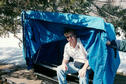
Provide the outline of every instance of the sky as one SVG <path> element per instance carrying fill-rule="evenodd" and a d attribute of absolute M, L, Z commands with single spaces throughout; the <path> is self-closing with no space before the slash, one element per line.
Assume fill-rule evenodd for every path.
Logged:
<path fill-rule="evenodd" d="M 8 39 L 8 37 L 4 38 L 0 37 L 0 63 L 12 64 L 17 65 L 21 65 L 25 64 L 25 60 L 23 56 L 23 52 L 22 51 L 23 49 L 19 47 L 18 42 L 19 44 L 19 40 L 17 38 L 13 37 L 13 34 L 10 34 Z M 120 58 L 120 65 L 117 71 L 118 72 L 122 72 L 125 76 L 126 74 L 126 53 L 122 52 L 119 52 Z M 22 34 L 18 34 L 19 37 L 22 38 Z M 119 37 L 117 36 L 118 39 L 120 39 L 123 37 Z"/>

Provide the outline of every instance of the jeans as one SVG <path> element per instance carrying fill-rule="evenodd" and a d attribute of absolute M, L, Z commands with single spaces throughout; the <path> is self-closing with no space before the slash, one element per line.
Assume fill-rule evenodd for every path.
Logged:
<path fill-rule="evenodd" d="M 80 70 L 74 66 L 74 62 L 70 62 L 67 64 L 68 70 L 66 71 L 64 71 L 61 66 L 58 66 L 57 69 L 57 76 L 59 83 L 60 84 L 67 84 L 66 75 L 69 74 L 76 73 Z M 86 74 L 84 77 L 78 77 L 79 79 L 79 84 L 88 84 L 89 76 L 89 72 L 87 69 Z"/>

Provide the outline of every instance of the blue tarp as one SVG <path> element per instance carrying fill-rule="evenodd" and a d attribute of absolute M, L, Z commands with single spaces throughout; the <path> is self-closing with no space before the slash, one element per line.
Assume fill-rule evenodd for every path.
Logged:
<path fill-rule="evenodd" d="M 60 65 L 62 61 L 64 45 L 67 42 L 63 34 L 65 28 L 71 28 L 76 30 L 77 34 L 77 35 L 81 40 L 83 44 L 88 52 L 88 58 L 90 67 L 93 69 L 94 73 L 93 84 L 113 84 L 115 75 L 117 70 L 120 63 L 120 61 L 118 51 L 116 53 L 113 49 L 106 46 L 106 41 L 108 40 L 112 40 L 116 39 L 114 30 L 114 26 L 112 24 L 104 22 L 102 18 L 90 16 L 76 14 L 64 13 L 49 12 L 31 11 L 23 11 L 22 14 L 23 37 L 23 47 L 24 45 L 23 51 L 26 62 L 28 66 L 28 68 L 31 68 L 33 64 L 41 64 L 39 63 L 51 64 Z"/>

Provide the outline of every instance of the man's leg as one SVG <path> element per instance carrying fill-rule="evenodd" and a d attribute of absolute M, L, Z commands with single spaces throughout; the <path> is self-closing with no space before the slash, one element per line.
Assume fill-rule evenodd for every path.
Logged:
<path fill-rule="evenodd" d="M 66 77 L 67 74 L 66 73 L 62 68 L 63 67 L 59 66 L 57 68 L 57 76 L 59 83 L 60 84 L 67 84 Z"/>
<path fill-rule="evenodd" d="M 67 64 L 68 70 L 66 71 L 63 70 L 61 66 L 58 66 L 57 69 L 57 76 L 59 83 L 60 84 L 67 84 L 66 77 L 66 75 L 70 73 L 74 73 L 78 72 L 78 70 L 75 66 L 74 68 L 74 64 L 75 63 L 71 62 Z"/>

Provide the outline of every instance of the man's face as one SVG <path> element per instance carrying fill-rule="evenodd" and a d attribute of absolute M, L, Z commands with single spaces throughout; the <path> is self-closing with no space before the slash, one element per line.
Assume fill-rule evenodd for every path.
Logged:
<path fill-rule="evenodd" d="M 65 36 L 68 42 L 69 40 L 70 43 L 75 42 L 76 38 L 74 34 L 72 33 L 68 33 L 66 34 L 65 35 Z"/>

